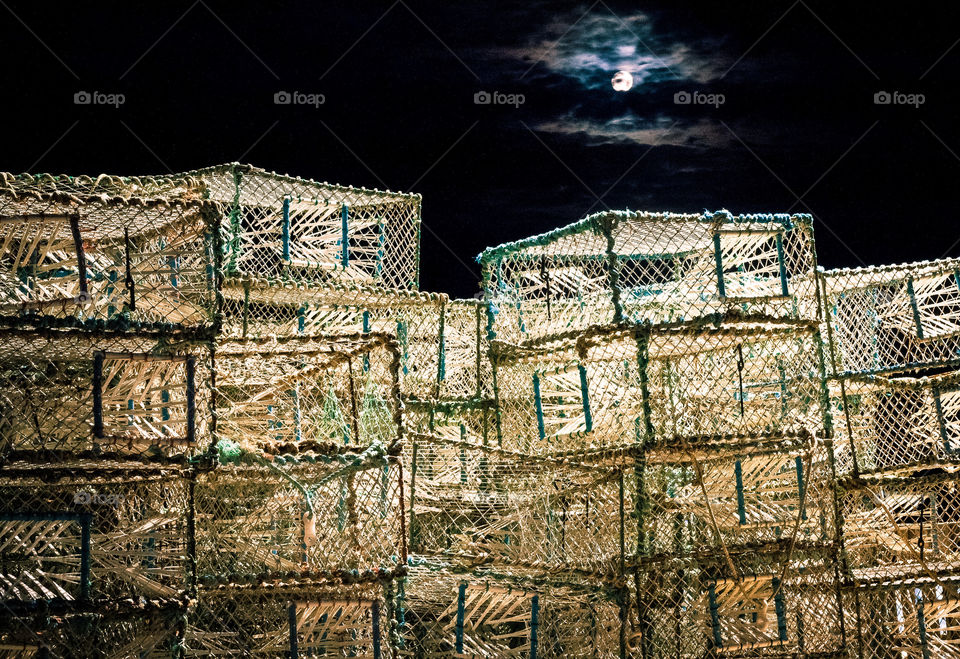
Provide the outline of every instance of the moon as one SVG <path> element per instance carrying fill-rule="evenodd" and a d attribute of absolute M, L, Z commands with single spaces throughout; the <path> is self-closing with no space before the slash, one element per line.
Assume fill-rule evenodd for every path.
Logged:
<path fill-rule="evenodd" d="M 614 91 L 624 92 L 629 90 L 633 85 L 634 80 L 632 74 L 626 71 L 618 71 L 613 77 L 611 81 Z"/>

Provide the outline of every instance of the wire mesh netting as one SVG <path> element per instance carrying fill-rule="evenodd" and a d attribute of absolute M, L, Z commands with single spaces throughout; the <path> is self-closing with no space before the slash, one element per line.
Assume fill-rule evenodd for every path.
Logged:
<path fill-rule="evenodd" d="M 270 453 L 308 448 L 325 452 L 345 447 L 360 450 L 374 444 L 390 446 L 400 441 L 402 431 L 398 376 L 401 358 L 392 337 L 378 334 L 344 336 L 233 340 L 218 342 L 216 355 L 217 373 L 218 437 L 235 442 L 247 449 Z"/>
<path fill-rule="evenodd" d="M 890 373 L 909 368 L 933 367 L 960 361 L 960 261 L 955 259 L 899 265 L 828 271 L 822 276 L 827 323 L 831 332 L 835 373 Z"/>
<path fill-rule="evenodd" d="M 835 574 L 835 561 L 828 551 L 796 550 L 788 558 L 785 552 L 747 552 L 709 558 L 669 558 L 636 570 L 631 581 L 631 600 L 628 641 L 632 657 L 770 656 L 793 657 L 846 657 L 847 639 L 841 607 L 841 592 Z"/>
<path fill-rule="evenodd" d="M 456 572 L 443 562 L 419 561 L 413 565 L 404 588 L 401 656 L 425 659 L 435 657 L 620 657 L 621 607 L 612 591 L 589 584 L 542 579 L 538 583 L 522 573 Z"/>
<path fill-rule="evenodd" d="M 179 656 L 182 652 L 187 608 L 181 604 L 157 605 L 151 602 L 141 603 L 128 601 L 113 605 L 100 605 L 94 610 L 47 610 L 42 612 L 0 616 L 0 657 L 7 659 L 24 659 L 36 657 L 52 657 L 60 659 L 125 659 L 132 656 L 153 659 Z"/>
<path fill-rule="evenodd" d="M 466 564 L 503 564 L 597 574 L 613 574 L 622 558 L 619 530 L 621 487 L 618 471 L 556 460 L 538 459 L 494 449 L 422 435 L 412 437 L 410 534 L 412 551 L 446 556 Z"/>
<path fill-rule="evenodd" d="M 440 339 L 446 296 L 397 290 L 378 289 L 352 285 L 309 286 L 264 280 L 229 278 L 224 281 L 224 319 L 221 336 L 232 338 L 258 338 L 373 333 L 391 335 L 397 343 L 400 359 L 399 378 L 403 395 L 426 399 L 437 396 L 438 379 L 442 373 Z"/>
<path fill-rule="evenodd" d="M 194 452 L 208 435 L 211 398 L 210 348 L 166 334 L 93 333 L 82 331 L 26 330 L 5 329 L 0 332 L 0 455 L 13 451 L 53 451 L 77 453 L 88 451 L 118 452 L 130 457 L 188 454 Z"/>
<path fill-rule="evenodd" d="M 182 470 L 170 467 L 132 466 L 98 460 L 64 463 L 10 462 L 0 474 L 0 598 L 7 611 L 79 602 L 144 598 L 171 602 L 184 597 L 190 584 L 190 567 L 187 557 L 189 483 Z"/>
<path fill-rule="evenodd" d="M 786 551 L 792 546 L 832 546 L 837 538 L 833 492 L 834 482 L 829 443 L 803 433 L 795 436 L 777 435 L 755 438 L 739 438 L 724 445 L 704 443 L 676 445 L 671 449 L 636 451 L 624 463 L 627 501 L 637 526 L 627 529 L 628 555 L 646 561 L 661 558 L 724 554 L 733 550 L 777 548 Z"/>
<path fill-rule="evenodd" d="M 443 332 L 443 363 L 438 394 L 443 399 L 462 398 L 489 398 L 492 394 L 492 368 L 488 358 L 489 348 L 486 329 L 487 317 L 485 304 L 471 299 L 450 300 L 444 307 Z"/>
<path fill-rule="evenodd" d="M 480 255 L 486 298 L 491 304 L 491 328 L 500 340 L 520 342 L 570 330 L 583 330 L 593 325 L 620 322 L 673 322 L 736 309 L 783 318 L 817 320 L 815 266 L 811 218 L 805 215 L 732 215 L 726 211 L 698 215 L 612 211 L 593 215 L 571 225 L 531 238 L 489 249 Z"/>
<path fill-rule="evenodd" d="M 926 659 L 936 657 L 955 657 L 960 651 L 960 634 L 958 628 L 960 616 L 960 593 L 956 576 L 933 579 L 925 577 L 904 580 L 896 583 L 856 584 L 845 590 L 845 600 L 852 630 L 848 635 L 850 646 L 849 655 L 858 659 L 868 657 L 893 657 L 913 659 Z"/>
<path fill-rule="evenodd" d="M 934 376 L 918 377 L 847 376 L 831 380 L 830 389 L 838 435 L 836 455 L 840 474 L 903 473 L 924 469 L 945 468 L 955 472 L 960 454 L 960 376 L 951 370 Z"/>
<path fill-rule="evenodd" d="M 401 289 L 417 289 L 419 279 L 420 195 L 346 187 L 278 174 L 248 165 L 232 163 L 159 178 L 169 186 L 184 180 L 200 182 L 206 198 L 222 203 L 226 207 L 221 226 L 225 247 L 224 266 L 227 273 L 266 277 L 276 277 L 305 282 L 349 282 Z"/>
<path fill-rule="evenodd" d="M 859 583 L 881 583 L 914 579 L 929 580 L 942 586 L 941 578 L 954 575 L 960 570 L 956 531 L 958 523 L 958 498 L 957 483 L 954 475 L 942 472 L 907 478 L 886 476 L 843 481 L 839 502 L 844 521 L 845 551 L 853 578 Z"/>
<path fill-rule="evenodd" d="M 203 329 L 214 324 L 217 309 L 216 274 L 219 268 L 219 239 L 216 229 L 218 206 L 210 202 L 95 196 L 77 196 L 64 192 L 40 192 L 0 174 L 0 315 L 7 324 L 27 321 L 43 325 L 126 328 Z"/>
<path fill-rule="evenodd" d="M 190 618 L 185 641 L 188 656 L 237 657 L 294 657 L 339 656 L 391 658 L 395 656 L 394 590 L 392 582 L 372 580 L 348 583 L 336 580 L 316 581 L 302 579 L 278 586 L 228 587 L 201 591 L 200 603 Z"/>
<path fill-rule="evenodd" d="M 462 399 L 444 400 L 432 401 L 407 401 L 404 406 L 404 429 L 407 434 L 414 433 L 432 436 L 457 442 L 466 442 L 480 446 L 496 446 L 495 407 L 493 399 Z M 405 444 L 405 450 L 409 451 L 411 444 L 409 440 Z"/>
<path fill-rule="evenodd" d="M 581 451 L 642 442 L 645 437 L 662 438 L 790 432 L 824 427 L 821 359 L 817 334 L 808 325 L 767 322 L 719 322 L 715 325 L 684 324 L 631 328 L 597 328 L 528 347 L 494 343 L 499 442 L 502 447 L 529 453 Z"/>
<path fill-rule="evenodd" d="M 374 446 L 362 453 L 286 455 L 267 460 L 254 453 L 229 455 L 229 449 L 221 451 L 222 467 L 198 477 L 194 502 L 197 531 L 196 559 L 200 583 L 229 583 L 269 575 L 282 576 L 292 573 L 327 572 L 338 569 L 347 570 L 393 568 L 404 561 L 406 537 L 401 467 L 399 461 L 388 457 L 381 447 Z"/>

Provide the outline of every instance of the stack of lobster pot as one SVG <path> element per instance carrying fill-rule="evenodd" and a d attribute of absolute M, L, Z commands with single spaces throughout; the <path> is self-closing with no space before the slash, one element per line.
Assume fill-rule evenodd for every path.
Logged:
<path fill-rule="evenodd" d="M 416 441 L 410 527 L 414 575 L 406 591 L 405 642 L 411 655 L 675 657 L 708 654 L 782 656 L 843 654 L 847 647 L 842 618 L 830 418 L 827 407 L 811 218 L 801 215 L 735 215 L 723 212 L 700 214 L 606 212 L 540 236 L 486 250 L 481 256 L 493 403 L 492 430 L 479 436 L 438 431 L 437 423 Z"/>
<path fill-rule="evenodd" d="M 0 257 L 3 267 L 0 342 L 2 389 L 0 504 L 4 556 L 2 601 L 16 614 L 2 623 L 2 646 L 63 656 L 204 655 L 353 653 L 392 657 L 398 644 L 395 603 L 406 566 L 405 506 L 403 501 L 401 387 L 417 387 L 418 350 L 431 349 L 416 322 L 444 298 L 417 293 L 420 197 L 322 184 L 235 164 L 163 177 L 71 177 L 3 175 L 0 193 Z"/>
<path fill-rule="evenodd" d="M 954 531 L 960 518 L 960 371 L 960 260 L 945 260 L 899 265 L 822 272 L 825 330 L 830 335 L 829 376 L 830 401 L 837 431 L 836 450 L 846 567 L 844 598 L 853 657 L 871 657 L 895 650 L 903 656 L 929 657 L 948 656 L 960 651 L 960 545 Z"/>

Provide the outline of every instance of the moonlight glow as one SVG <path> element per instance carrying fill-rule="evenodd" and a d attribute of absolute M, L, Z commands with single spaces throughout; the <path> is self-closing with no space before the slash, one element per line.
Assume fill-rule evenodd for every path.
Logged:
<path fill-rule="evenodd" d="M 632 74 L 626 71 L 618 71 L 613 77 L 611 81 L 614 90 L 624 92 L 629 90 L 633 85 L 633 78 Z"/>

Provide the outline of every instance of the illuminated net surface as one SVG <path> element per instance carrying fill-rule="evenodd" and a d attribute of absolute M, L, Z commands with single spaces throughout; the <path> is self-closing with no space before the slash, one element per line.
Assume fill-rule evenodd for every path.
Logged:
<path fill-rule="evenodd" d="M 532 453 L 581 451 L 642 442 L 648 435 L 651 439 L 798 431 L 823 427 L 821 363 L 818 337 L 809 326 L 768 322 L 723 321 L 718 318 L 716 324 L 683 324 L 625 329 L 597 328 L 528 347 L 494 344 L 499 441 L 504 448 Z"/>
<path fill-rule="evenodd" d="M 302 572 L 392 568 L 403 562 L 405 542 L 403 520 L 405 505 L 401 498 L 401 469 L 399 461 L 389 458 L 380 450 L 371 449 L 361 454 L 346 453 L 338 455 L 307 454 L 271 460 L 237 458 L 234 464 L 224 455 L 222 468 L 200 476 L 196 485 L 197 566 L 200 580 L 217 582 Z"/>
<path fill-rule="evenodd" d="M 43 602 L 49 605 L 143 597 L 152 600 L 176 601 L 187 592 L 190 577 L 187 564 L 188 484 L 182 469 L 138 466 L 101 460 L 43 463 L 13 461 L 6 465 L 0 476 L 0 552 L 4 557 L 0 587 L 0 597 L 8 607 L 21 608 Z"/>
<path fill-rule="evenodd" d="M 393 288 L 417 290 L 419 279 L 420 196 L 333 185 L 274 173 L 248 165 L 233 163 L 161 178 L 168 186 L 184 180 L 201 182 L 205 197 L 225 205 L 221 228 L 225 248 L 224 265 L 226 273 L 280 278 L 305 282 L 348 282 Z"/>
<path fill-rule="evenodd" d="M 620 657 L 621 607 L 610 590 L 573 581 L 535 580 L 525 573 L 457 572 L 444 562 L 415 561 L 404 589 L 401 656 L 418 657 Z"/>
<path fill-rule="evenodd" d="M 400 361 L 397 375 L 404 396 L 422 399 L 436 398 L 443 356 L 440 341 L 446 296 L 442 295 L 372 288 L 353 285 L 308 286 L 275 281 L 227 278 L 223 284 L 224 314 L 222 336 L 233 338 L 305 337 L 350 334 L 382 334 L 391 336 L 396 341 Z"/>
<path fill-rule="evenodd" d="M 411 548 L 414 552 L 450 556 L 464 564 L 495 563 L 591 573 L 612 574 L 622 556 L 618 532 L 620 494 L 618 472 L 564 461 L 540 459 L 422 435 L 412 437 Z"/>
<path fill-rule="evenodd" d="M 301 579 L 278 585 L 234 586 L 201 591 L 201 602 L 191 617 L 186 635 L 187 655 L 229 657 L 243 656 L 266 657 L 316 656 L 395 657 L 393 584 L 369 579 L 358 583 L 348 583 L 335 579 L 320 581 Z"/>
<path fill-rule="evenodd" d="M 218 262 L 217 205 L 207 202 L 96 196 L 80 197 L 63 192 L 40 192 L 27 188 L 1 186 L 8 180 L 0 177 L 0 314 L 8 323 L 25 318 L 49 324 L 110 327 L 153 326 L 194 329 L 210 327 L 216 318 L 217 303 L 215 274 Z"/>
<path fill-rule="evenodd" d="M 960 260 L 943 260 L 930 262 L 824 272 L 823 281 L 826 316 L 832 335 L 834 369 L 836 373 L 884 373 L 956 363 L 960 356 Z"/>
<path fill-rule="evenodd" d="M 735 309 L 784 318 L 817 319 L 815 269 L 810 216 L 764 215 L 734 216 L 725 211 L 695 215 L 614 211 L 593 215 L 571 225 L 531 238 L 489 249 L 480 255 L 486 299 L 491 303 L 492 327 L 500 340 L 519 342 L 571 330 L 583 330 L 593 325 L 620 322 L 675 322 Z"/>
<path fill-rule="evenodd" d="M 211 377 L 209 348 L 170 335 L 41 330 L 0 330 L 0 455 L 15 451 L 54 451 L 78 454 L 87 451 L 117 452 L 129 457 L 192 454 L 208 435 Z"/>
<path fill-rule="evenodd" d="M 926 377 L 847 376 L 831 380 L 830 387 L 838 435 L 837 464 L 839 473 L 905 473 L 922 469 L 940 468 L 955 472 L 960 452 L 960 383 L 955 371 L 951 370 L 939 375 Z"/>
<path fill-rule="evenodd" d="M 324 447 L 349 447 L 356 451 L 372 445 L 391 446 L 400 440 L 401 428 L 398 375 L 400 357 L 394 340 L 382 334 L 326 337 L 297 337 L 270 339 L 228 340 L 217 344 L 218 436 L 252 450 L 270 454 L 299 447 L 328 452 Z"/>

